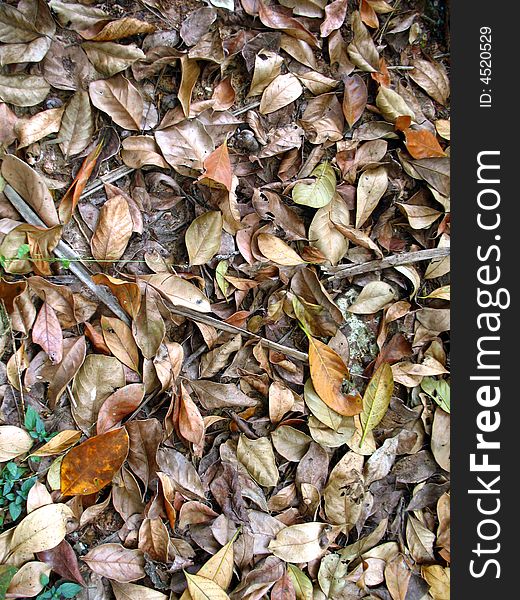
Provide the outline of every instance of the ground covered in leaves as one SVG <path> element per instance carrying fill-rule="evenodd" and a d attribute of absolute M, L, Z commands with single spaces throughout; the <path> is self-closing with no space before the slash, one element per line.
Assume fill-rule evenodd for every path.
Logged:
<path fill-rule="evenodd" d="M 7 0 L 0 9 L 0 598 L 243 600 L 445 600 L 449 599 L 450 527 L 449 243 L 449 5 L 441 0 L 208 0 L 118 0 Z"/>

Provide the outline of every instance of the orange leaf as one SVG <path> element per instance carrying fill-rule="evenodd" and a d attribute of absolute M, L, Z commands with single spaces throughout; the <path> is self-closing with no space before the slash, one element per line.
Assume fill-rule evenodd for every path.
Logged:
<path fill-rule="evenodd" d="M 206 179 L 221 185 L 215 186 L 218 187 L 223 186 L 229 191 L 231 191 L 233 173 L 232 172 L 230 160 L 226 141 L 224 143 L 213 151 L 203 162 L 205 170 L 203 174 L 199 179 L 204 183 Z"/>
<path fill-rule="evenodd" d="M 87 495 L 96 493 L 111 482 L 115 474 L 121 467 L 127 456 L 129 448 L 129 438 L 125 428 L 120 428 L 91 438 L 70 451 L 63 460 L 61 467 L 61 494 L 66 495 Z"/>
<path fill-rule="evenodd" d="M 309 335 L 309 363 L 312 382 L 317 393 L 327 406 L 339 413 L 346 416 L 352 416 L 360 413 L 362 409 L 362 400 L 359 394 L 343 394 L 342 389 L 343 381 L 349 379 L 349 371 L 340 356 L 331 348 L 319 340 Z"/>
<path fill-rule="evenodd" d="M 379 23 L 378 18 L 376 13 L 370 4 L 365 0 L 361 0 L 360 5 L 360 12 L 361 20 L 369 27 L 375 29 L 379 27 Z"/>
<path fill-rule="evenodd" d="M 205 429 L 202 417 L 196 405 L 182 384 L 179 399 L 178 424 L 180 435 L 194 445 L 195 454 L 200 456 L 202 453 Z"/>
<path fill-rule="evenodd" d="M 406 138 L 406 146 L 411 156 L 416 159 L 439 157 L 445 157 L 445 153 L 433 133 L 426 129 L 416 130 L 408 129 L 404 131 Z"/>
<path fill-rule="evenodd" d="M 102 149 L 102 142 L 100 142 L 89 154 L 84 160 L 76 177 L 71 185 L 62 199 L 58 209 L 59 217 L 62 223 L 68 223 L 71 219 L 80 197 L 86 185 L 95 166 L 100 153 Z"/>
<path fill-rule="evenodd" d="M 395 122 L 395 127 L 396 131 L 402 131 L 404 132 L 410 127 L 412 119 L 409 115 L 400 115 L 402 116 L 398 116 Z"/>

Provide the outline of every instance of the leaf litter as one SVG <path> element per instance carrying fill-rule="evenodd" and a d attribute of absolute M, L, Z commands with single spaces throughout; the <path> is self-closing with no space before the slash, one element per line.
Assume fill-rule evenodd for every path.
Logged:
<path fill-rule="evenodd" d="M 218 600 L 447 599 L 450 579 L 449 170 L 449 3 L 381 1 L 211 0 L 207 2 L 13 0 L 0 3 L 0 481 L 0 597 Z"/>

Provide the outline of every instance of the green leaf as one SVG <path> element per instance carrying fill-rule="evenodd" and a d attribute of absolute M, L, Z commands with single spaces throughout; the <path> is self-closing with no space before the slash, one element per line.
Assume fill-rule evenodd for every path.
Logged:
<path fill-rule="evenodd" d="M 18 248 L 17 253 L 17 258 L 20 259 L 26 258 L 29 254 L 30 248 L 28 244 L 23 244 Z"/>
<path fill-rule="evenodd" d="M 37 422 L 38 416 L 37 412 L 35 410 L 32 406 L 28 406 L 26 410 L 26 413 L 24 421 L 24 424 L 27 430 L 34 430 Z"/>
<path fill-rule="evenodd" d="M 383 363 L 377 370 L 372 377 L 366 389 L 363 399 L 363 409 L 360 415 L 360 419 L 363 431 L 361 441 L 359 445 L 362 446 L 366 436 L 382 419 L 388 408 L 394 387 L 393 374 L 389 364 Z"/>
<path fill-rule="evenodd" d="M 296 594 L 297 600 L 313 600 L 313 588 L 312 583 L 308 576 L 303 571 L 293 564 L 288 564 L 287 572 L 293 584 Z"/>
<path fill-rule="evenodd" d="M 67 582 L 60 585 L 56 590 L 57 595 L 60 595 L 65 598 L 72 598 L 79 593 L 82 588 L 79 584 L 71 583 Z"/>
<path fill-rule="evenodd" d="M 5 594 L 8 588 L 13 577 L 16 573 L 18 569 L 16 567 L 9 565 L 0 565 L 0 598 L 5 598 Z"/>
<path fill-rule="evenodd" d="M 450 384 L 444 379 L 437 380 L 432 377 L 424 377 L 421 383 L 422 390 L 432 398 L 439 406 L 443 410 L 448 413 L 450 413 Z"/>
<path fill-rule="evenodd" d="M 336 190 L 336 177 L 333 168 L 326 162 L 317 166 L 310 175 L 316 177 L 315 181 L 309 184 L 301 182 L 296 184 L 292 191 L 292 198 L 295 203 L 308 206 L 315 208 L 320 208 L 327 205 L 332 199 Z"/>

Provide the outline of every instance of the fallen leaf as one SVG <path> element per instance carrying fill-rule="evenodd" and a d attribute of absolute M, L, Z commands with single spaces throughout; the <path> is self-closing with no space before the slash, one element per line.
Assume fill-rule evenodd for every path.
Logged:
<path fill-rule="evenodd" d="M 31 448 L 34 442 L 31 436 L 24 430 L 18 427 L 10 425 L 2 425 L 0 428 L 0 461 L 5 462 L 9 461 L 19 456 L 28 452 Z"/>
<path fill-rule="evenodd" d="M 363 408 L 360 414 L 360 419 L 363 430 L 360 446 L 362 446 L 367 434 L 376 427 L 387 411 L 394 388 L 394 382 L 391 368 L 387 363 L 383 363 L 374 374 L 370 380 L 363 397 Z"/>
<path fill-rule="evenodd" d="M 322 38 L 326 38 L 334 31 L 340 28 L 343 24 L 346 17 L 348 5 L 348 0 L 335 0 L 327 5 L 325 9 L 326 18 L 322 23 L 320 27 L 320 34 Z"/>
<path fill-rule="evenodd" d="M 354 302 L 348 307 L 348 311 L 357 314 L 372 314 L 378 312 L 390 302 L 395 299 L 395 292 L 391 286 L 381 281 L 372 281 L 365 286 Z"/>
<path fill-rule="evenodd" d="M 256 440 L 251 440 L 242 434 L 239 438 L 237 449 L 237 457 L 255 480 L 261 485 L 267 487 L 273 487 L 277 484 L 279 477 L 278 468 L 276 464 L 274 452 L 271 444 L 267 438 L 260 438 Z"/>
<path fill-rule="evenodd" d="M 138 408 L 144 397 L 145 392 L 144 385 L 139 383 L 129 384 L 119 389 L 108 397 L 104 402 L 99 410 L 97 424 L 97 434 L 99 435 L 107 432 L 124 418 L 130 414 Z"/>
<path fill-rule="evenodd" d="M 5 598 L 28 598 L 36 596 L 42 591 L 45 586 L 42 582 L 49 578 L 51 567 L 44 563 L 36 561 L 30 561 L 23 565 L 13 577 L 10 582 Z"/>
<path fill-rule="evenodd" d="M 27 119 L 20 119 L 15 126 L 15 131 L 19 141 L 19 148 L 24 148 L 46 137 L 51 134 L 59 131 L 62 118 L 64 111 L 64 107 L 42 111 Z"/>
<path fill-rule="evenodd" d="M 16 106 L 24 107 L 37 105 L 45 99 L 50 91 L 50 87 L 43 77 L 36 75 L 17 74 L 9 75 L 0 74 L 0 100 L 9 104 Z"/>
<path fill-rule="evenodd" d="M 413 158 L 417 159 L 437 157 L 441 157 L 445 156 L 445 153 L 438 142 L 434 134 L 430 131 L 426 129 L 414 130 L 408 128 L 405 131 L 406 141 L 405 143 L 408 151 Z"/>
<path fill-rule="evenodd" d="M 299 182 L 292 188 L 292 197 L 294 202 L 315 208 L 320 208 L 328 204 L 332 199 L 336 190 L 336 177 L 333 169 L 327 162 L 319 164 L 310 174 L 315 177 L 315 181 L 310 184 Z"/>
<path fill-rule="evenodd" d="M 97 108 L 110 116 L 116 124 L 125 129 L 133 131 L 140 130 L 143 118 L 144 106 L 143 98 L 139 92 L 127 79 L 120 75 L 117 75 L 109 79 L 93 81 L 89 86 L 89 93 L 92 104 Z"/>
<path fill-rule="evenodd" d="M 276 236 L 268 233 L 262 233 L 257 236 L 257 241 L 259 250 L 267 259 L 284 266 L 292 266 L 306 263 L 291 247 L 282 240 Z"/>
<path fill-rule="evenodd" d="M 373 169 L 368 169 L 360 176 L 357 188 L 357 195 L 356 200 L 357 204 L 356 213 L 356 228 L 361 227 L 367 220 L 372 213 L 387 190 L 388 184 L 388 175 L 385 167 L 381 166 Z"/>
<path fill-rule="evenodd" d="M 92 437 L 67 453 L 61 465 L 61 494 L 66 495 L 86 495 L 95 493 L 110 483 L 116 472 L 120 469 L 128 454 L 129 444 L 128 434 L 123 427 L 103 434 Z"/>
<path fill-rule="evenodd" d="M 97 574 L 120 583 L 126 583 L 141 579 L 146 575 L 144 568 L 145 560 L 143 553 L 139 550 L 133 550 L 125 548 L 121 544 L 111 543 L 98 545 L 81 558 Z"/>
<path fill-rule="evenodd" d="M 211 187 L 223 187 L 231 192 L 233 174 L 226 141 L 224 143 L 213 151 L 204 161 L 204 173 L 200 176 L 199 181 Z"/>
<path fill-rule="evenodd" d="M 64 430 L 59 432 L 43 445 L 35 451 L 31 453 L 31 456 L 40 456 L 38 457 L 52 456 L 63 452 L 77 443 L 80 439 L 82 435 L 80 431 L 72 430 Z"/>
<path fill-rule="evenodd" d="M 219 585 L 210 579 L 196 575 L 192 575 L 185 573 L 188 585 L 188 589 L 192 599 L 195 600 L 229 600 L 229 596 L 226 593 Z"/>
<path fill-rule="evenodd" d="M 124 45 L 111 42 L 84 42 L 81 46 L 86 53 L 90 61 L 96 69 L 105 76 L 110 77 L 124 70 L 137 61 L 145 59 L 145 53 L 139 48 L 133 44 Z"/>
<path fill-rule="evenodd" d="M 283 75 L 278 75 L 264 90 L 262 96 L 259 110 L 261 114 L 266 115 L 274 112 L 286 106 L 301 96 L 303 89 L 297 77 L 291 73 Z"/>
<path fill-rule="evenodd" d="M 55 312 L 47 302 L 44 302 L 33 325 L 32 334 L 33 342 L 41 346 L 43 350 L 47 353 L 52 363 L 56 364 L 61 362 L 63 355 L 63 336 L 61 327 Z"/>
<path fill-rule="evenodd" d="M 131 328 L 119 319 L 111 317 L 106 317 L 103 315 L 100 321 L 104 340 L 107 346 L 114 356 L 116 356 L 120 361 L 131 369 L 137 372 L 139 371 L 139 358 L 138 349 L 133 338 Z"/>
<path fill-rule="evenodd" d="M 443 66 L 437 62 L 433 62 L 422 59 L 415 59 L 410 63 L 414 68 L 410 72 L 410 77 L 434 99 L 441 104 L 445 105 L 450 93 L 449 79 Z"/>
<path fill-rule="evenodd" d="M 321 557 L 326 551 L 329 543 L 327 538 L 324 534 L 327 528 L 326 523 L 312 522 L 290 526 L 281 530 L 269 544 L 269 548 L 273 554 L 286 562 L 299 563 L 306 563 Z"/>
<path fill-rule="evenodd" d="M 156 590 L 143 586 L 131 583 L 120 583 L 116 581 L 111 581 L 111 584 L 116 600 L 167 600 L 168 596 Z"/>
<path fill-rule="evenodd" d="M 346 416 L 352 416 L 361 412 L 361 399 L 358 394 L 344 394 L 342 390 L 343 382 L 349 379 L 349 370 L 337 353 L 321 341 L 308 335 L 309 343 L 309 363 L 312 382 L 316 392 L 324 403 L 337 413 Z"/>
<path fill-rule="evenodd" d="M 119 260 L 124 253 L 133 231 L 133 222 L 127 201 L 122 195 L 116 195 L 105 202 L 101 208 L 96 228 L 91 240 L 91 246 L 92 254 L 96 260 L 109 262 Z"/>

